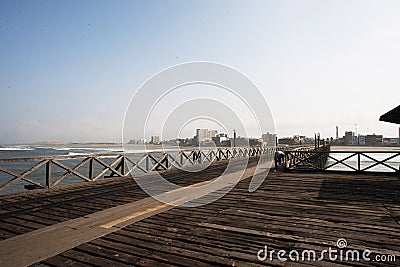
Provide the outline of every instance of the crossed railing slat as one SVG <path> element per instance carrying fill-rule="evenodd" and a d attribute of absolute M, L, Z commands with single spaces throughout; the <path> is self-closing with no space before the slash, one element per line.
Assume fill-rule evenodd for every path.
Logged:
<path fill-rule="evenodd" d="M 38 163 L 31 168 L 20 174 L 14 172 L 5 168 L 1 167 L 0 171 L 4 172 L 13 176 L 15 177 L 12 179 L 0 186 L 0 190 L 2 190 L 8 187 L 12 184 L 17 182 L 21 180 L 23 180 L 40 187 L 44 187 L 42 184 L 31 179 L 26 177 L 27 176 L 36 170 L 48 163 L 48 160 L 42 160 L 42 161 Z"/>
<path fill-rule="evenodd" d="M 400 162 L 398 168 L 394 167 L 387 162 L 398 157 L 400 160 L 400 152 L 392 151 L 321 151 L 317 151 L 287 150 L 285 153 L 285 164 L 286 170 L 302 170 L 302 167 L 308 167 L 309 169 L 321 171 L 328 171 L 333 170 L 332 167 L 339 166 L 347 167 L 349 170 L 357 172 L 373 172 L 371 169 L 377 166 L 382 166 L 387 168 L 386 170 L 400 174 Z M 375 158 L 370 154 L 390 154 L 381 160 Z M 324 156 L 326 159 L 331 159 L 333 163 L 319 165 L 315 163 L 321 163 Z M 361 157 L 364 157 L 373 161 L 374 162 L 364 167 L 360 167 L 366 164 Z M 349 160 L 353 160 L 355 157 L 356 167 L 350 165 Z M 339 158 L 331 154 L 341 155 L 346 154 L 344 158 Z"/>

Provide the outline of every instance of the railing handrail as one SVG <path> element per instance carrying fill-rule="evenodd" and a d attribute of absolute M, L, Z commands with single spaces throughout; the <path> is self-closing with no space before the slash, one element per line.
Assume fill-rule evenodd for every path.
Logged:
<path fill-rule="evenodd" d="M 380 153 L 384 154 L 391 153 L 400 153 L 400 151 L 396 151 L 390 150 L 392 151 L 315 151 L 318 153 L 346 153 L 350 154 L 359 153 Z M 294 150 L 287 150 L 285 151 L 289 153 L 292 152 L 306 152 L 308 151 Z"/>
<path fill-rule="evenodd" d="M 100 157 L 106 157 L 126 155 L 132 155 L 139 154 L 137 155 L 152 154 L 182 152 L 202 151 L 209 150 L 216 150 L 239 149 L 273 149 L 271 148 L 286 150 L 287 146 L 254 146 L 252 147 L 212 147 L 201 149 L 197 148 L 187 149 L 183 149 L 169 150 L 169 149 L 157 151 L 151 150 L 147 151 L 133 152 L 125 152 L 121 151 L 109 153 L 93 153 L 74 155 L 65 155 L 43 156 L 38 157 L 18 158 L 0 158 L 0 162 L 7 162 L 30 161 L 52 160 L 61 159 L 72 159 L 77 158 Z M 303 147 L 308 147 L 306 146 L 300 146 Z M 291 148 L 294 146 L 290 146 Z"/>

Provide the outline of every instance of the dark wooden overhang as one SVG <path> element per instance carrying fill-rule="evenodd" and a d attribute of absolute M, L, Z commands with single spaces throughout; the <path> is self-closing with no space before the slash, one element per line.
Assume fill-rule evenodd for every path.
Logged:
<path fill-rule="evenodd" d="M 379 120 L 382 121 L 393 123 L 400 124 L 400 105 L 395 108 L 382 115 Z"/>

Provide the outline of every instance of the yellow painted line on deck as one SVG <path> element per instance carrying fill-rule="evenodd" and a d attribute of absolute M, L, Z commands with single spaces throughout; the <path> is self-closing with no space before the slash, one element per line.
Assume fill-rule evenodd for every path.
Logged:
<path fill-rule="evenodd" d="M 181 197 L 171 202 L 159 205 L 155 207 L 149 208 L 145 210 L 136 212 L 130 215 L 128 215 L 110 222 L 105 224 L 99 226 L 102 228 L 108 229 L 122 223 L 140 216 L 148 214 L 162 209 L 167 207 L 168 206 L 172 206 L 176 203 L 177 203 L 181 201 L 186 197 Z M 206 181 L 205 181 L 190 185 L 190 186 L 178 188 L 164 193 L 165 194 L 169 194 L 174 193 L 190 188 L 200 187 L 201 186 L 212 183 L 214 179 Z"/>
<path fill-rule="evenodd" d="M 108 229 L 114 226 L 122 223 L 140 216 L 143 215 L 153 212 L 157 211 L 164 208 L 168 206 L 172 206 L 172 204 L 178 202 L 182 200 L 184 198 L 181 198 L 169 203 L 159 205 L 155 207 L 149 208 L 145 210 L 136 212 L 134 213 L 115 220 L 105 224 L 99 226 L 102 228 Z"/>

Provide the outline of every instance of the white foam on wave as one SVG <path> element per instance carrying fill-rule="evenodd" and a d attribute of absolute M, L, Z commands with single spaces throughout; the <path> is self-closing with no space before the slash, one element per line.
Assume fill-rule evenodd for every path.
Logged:
<path fill-rule="evenodd" d="M 65 151 L 78 150 L 91 151 L 108 152 L 123 152 L 122 148 L 110 148 L 92 147 L 61 147 L 63 148 L 58 147 L 56 148 L 52 148 L 58 151 Z"/>
<path fill-rule="evenodd" d="M 54 147 L 56 148 L 52 148 L 59 151 L 63 151 L 78 150 L 101 150 L 103 149 L 90 148 L 84 147 L 86 148 L 76 147 L 77 148 L 71 147 L 64 147 L 60 148 L 58 147 Z"/>
<path fill-rule="evenodd" d="M 96 153 L 82 153 L 74 152 L 70 152 L 69 151 L 68 156 L 92 156 L 98 154 Z M 114 154 L 116 155 L 103 156 L 99 156 L 99 158 L 116 158 L 120 155 L 118 154 Z M 64 160 L 68 160 L 68 158 L 64 158 L 66 159 L 61 159 Z"/>
<path fill-rule="evenodd" d="M 127 149 L 119 151 L 127 154 L 134 153 L 151 153 L 151 152 L 155 153 L 160 152 L 158 153 L 167 152 L 178 151 L 178 149 L 174 148 L 168 148 L 164 149 L 160 148 L 156 148 L 154 149 Z"/>
<path fill-rule="evenodd" d="M 30 151 L 34 150 L 34 148 L 26 147 L 0 147 L 0 151 Z"/>
<path fill-rule="evenodd" d="M 86 155 L 92 155 L 95 153 L 83 153 L 73 152 L 69 152 L 68 155 L 71 156 Z"/>

